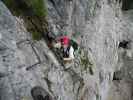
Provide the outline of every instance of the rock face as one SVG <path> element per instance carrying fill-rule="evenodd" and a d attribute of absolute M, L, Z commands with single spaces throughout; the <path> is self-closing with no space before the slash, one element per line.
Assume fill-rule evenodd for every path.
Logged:
<path fill-rule="evenodd" d="M 57 56 L 49 49 L 44 40 L 37 41 L 33 41 L 29 32 L 27 32 L 22 19 L 17 17 L 13 16 L 3 3 L 0 0 L 0 67 L 0 100 L 33 100 L 31 93 L 32 89 L 37 86 L 45 89 L 45 92 L 39 92 L 42 93 L 46 93 L 45 97 L 48 93 L 53 100 L 132 100 L 132 40 L 132 22 L 130 21 L 132 14 L 131 12 L 126 13 L 122 13 L 121 9 L 121 5 L 119 0 L 47 0 L 48 16 L 48 23 L 50 27 L 50 31 L 54 34 L 57 35 L 63 32 L 69 33 L 69 36 L 76 39 L 84 52 L 82 52 L 76 56 L 74 62 L 70 66 L 70 68 L 66 68 L 60 64 Z M 127 49 L 120 47 L 119 42 L 123 42 L 123 40 L 129 41 Z M 81 59 L 83 55 L 88 59 L 85 62 L 85 66 Z M 90 68 L 93 72 L 93 75 L 90 70 Z M 128 35 L 124 33 L 127 31 Z M 127 94 L 125 97 L 125 93 Z"/>
<path fill-rule="evenodd" d="M 75 34 L 79 32 L 84 37 L 80 38 L 79 36 L 79 40 L 81 40 L 81 45 L 92 55 L 91 59 L 92 58 L 96 66 L 95 70 L 95 74 L 92 76 L 88 73 L 84 73 L 80 76 L 83 78 L 84 84 L 80 92 L 80 97 L 76 99 L 77 98 L 72 98 L 72 100 L 108 100 L 108 92 L 110 88 L 110 86 L 112 82 L 113 76 L 113 72 L 117 69 L 116 66 L 118 59 L 117 48 L 118 50 L 119 37 L 120 39 L 122 33 L 120 29 L 122 27 L 121 22 L 122 16 L 121 12 L 120 3 L 115 1 L 99 0 L 69 0 L 64 1 L 58 0 L 48 0 L 49 20 L 49 22 L 55 33 L 59 33 L 61 31 L 66 31 L 71 34 L 71 33 L 75 33 Z M 61 25 L 63 24 L 64 26 Z"/>

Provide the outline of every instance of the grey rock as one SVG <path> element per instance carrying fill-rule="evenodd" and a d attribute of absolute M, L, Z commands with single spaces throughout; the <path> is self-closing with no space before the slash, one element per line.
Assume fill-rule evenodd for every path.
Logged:
<path fill-rule="evenodd" d="M 71 37 L 75 37 L 70 33 L 81 33 L 76 38 L 79 43 L 81 48 L 88 53 L 84 56 L 87 56 L 89 60 L 92 64 L 91 68 L 95 71 L 93 75 L 91 75 L 88 69 L 84 70 L 81 64 L 81 58 L 82 54 L 77 56 L 73 64 L 71 64 L 69 68 L 65 69 L 65 66 L 62 66 L 53 52 L 49 49 L 44 40 L 37 41 L 33 41 L 29 32 L 25 28 L 23 20 L 24 19 L 13 16 L 3 3 L 0 0 L 0 73 L 2 73 L 0 79 L 0 100 L 32 100 L 31 90 L 36 86 L 43 88 L 54 100 L 132 100 L 132 84 L 133 80 L 132 71 L 132 65 L 133 61 L 132 57 L 128 55 L 131 51 L 131 56 L 132 54 L 132 47 L 128 49 L 118 48 L 118 43 L 122 40 L 132 40 L 132 12 L 125 12 L 122 14 L 121 8 L 121 4 L 116 0 L 63 0 L 47 0 L 46 4 L 48 8 L 48 22 L 50 27 L 50 31 L 57 35 L 60 33 L 67 31 Z M 122 76 L 121 80 L 117 81 L 112 81 L 114 73 L 119 70 L 122 72 Z M 117 77 L 121 76 L 119 73 Z"/>

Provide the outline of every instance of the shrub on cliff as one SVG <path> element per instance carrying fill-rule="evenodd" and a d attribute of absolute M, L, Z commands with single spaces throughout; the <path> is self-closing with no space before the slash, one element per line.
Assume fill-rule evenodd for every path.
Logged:
<path fill-rule="evenodd" d="M 46 18 L 47 14 L 47 10 L 45 2 L 45 0 L 3 0 L 3 1 L 12 13 L 16 16 L 23 16 L 23 18 L 27 27 L 26 27 L 28 31 L 32 34 L 34 40 L 40 40 L 45 32 L 47 31 L 47 23 Z M 27 15 L 29 19 L 27 21 Z"/>
<path fill-rule="evenodd" d="M 45 0 L 3 0 L 3 1 L 10 10 L 15 14 L 17 14 L 26 15 L 27 11 L 33 15 L 40 17 L 46 17 L 47 15 L 47 11 L 46 7 Z M 29 15 L 28 13 L 27 15 Z"/>
<path fill-rule="evenodd" d="M 30 8 L 31 8 L 36 16 L 42 17 L 46 17 L 47 16 L 47 12 L 46 5 L 44 1 L 45 0 L 24 0 L 25 4 Z"/>

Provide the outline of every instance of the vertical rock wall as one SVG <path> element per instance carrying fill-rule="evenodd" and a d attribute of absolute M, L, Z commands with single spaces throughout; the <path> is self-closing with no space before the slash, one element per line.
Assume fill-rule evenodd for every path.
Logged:
<path fill-rule="evenodd" d="M 83 37 L 79 40 L 81 40 L 81 45 L 88 51 L 90 55 L 87 56 L 93 55 L 92 56 L 92 58 L 96 66 L 95 69 L 95 74 L 91 77 L 89 73 L 83 73 L 82 77 L 84 81 L 84 85 L 80 92 L 81 98 L 78 100 L 107 100 L 108 94 L 108 90 L 110 89 L 110 85 L 112 82 L 113 77 L 113 73 L 117 67 L 116 65 L 118 60 L 118 56 L 117 52 L 119 40 L 121 37 L 121 33 L 122 33 L 120 29 L 122 27 L 121 24 L 121 20 L 122 16 L 121 11 L 121 5 L 119 1 L 115 0 L 63 0 L 65 1 L 57 0 L 48 0 L 49 21 L 54 33 L 58 33 L 61 31 L 66 31 L 70 34 L 79 32 Z"/>
<path fill-rule="evenodd" d="M 3 4 L 4 3 L 0 2 L 0 24 L 0 36 L 1 40 L 0 47 L 1 47 L 0 52 L 0 74 L 4 75 L 0 80 L 0 94 L 1 92 L 0 100 L 18 100 L 25 99 L 32 100 L 30 90 L 35 86 L 41 86 L 52 96 L 53 100 L 122 100 L 121 97 L 124 93 L 123 91 L 120 95 L 118 92 L 115 94 L 114 90 L 117 89 L 116 85 L 113 80 L 113 75 L 116 70 L 120 69 L 119 66 L 118 60 L 120 60 L 118 57 L 118 50 L 119 40 L 123 40 L 123 31 L 126 30 L 123 26 L 121 9 L 121 5 L 119 0 L 47 0 L 48 14 L 48 22 L 50 27 L 50 31 L 55 34 L 58 35 L 66 31 L 70 37 L 76 38 L 79 43 L 81 48 L 86 51 L 85 55 L 89 58 L 88 68 L 83 68 L 83 66 L 79 60 L 81 55 L 76 56 L 74 63 L 72 64 L 70 68 L 66 69 L 59 63 L 55 56 L 50 50 L 43 39 L 37 42 L 32 40 L 30 34 L 26 30 L 23 24 L 23 20 L 14 17 Z M 125 90 L 130 91 L 129 85 L 125 84 L 121 90 Z M 91 74 L 89 69 L 90 65 L 93 70 L 94 74 Z M 128 96 L 122 99 L 127 100 Z M 122 87 L 124 83 L 119 86 Z M 117 95 L 113 98 L 114 94 Z M 27 72 L 27 68 L 29 69 Z"/>

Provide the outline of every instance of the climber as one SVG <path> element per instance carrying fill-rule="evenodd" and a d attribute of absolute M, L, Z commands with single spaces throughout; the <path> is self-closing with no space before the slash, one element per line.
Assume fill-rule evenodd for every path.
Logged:
<path fill-rule="evenodd" d="M 71 62 L 74 58 L 74 49 L 72 45 L 69 43 L 71 42 L 68 36 L 67 37 L 67 32 L 63 32 L 65 33 L 60 36 L 60 38 L 59 36 L 53 44 L 53 47 L 59 49 L 61 52 L 62 58 L 63 56 L 64 63 Z"/>
<path fill-rule="evenodd" d="M 70 44 L 70 40 L 68 36 L 66 34 L 60 38 L 61 44 L 61 49 L 63 56 L 64 60 L 63 58 L 64 62 L 64 63 L 71 62 L 74 58 L 74 49 L 72 45 Z"/>
<path fill-rule="evenodd" d="M 63 32 L 65 33 L 55 39 L 56 40 L 52 42 L 52 45 L 54 48 L 61 49 L 62 45 L 67 44 L 69 44 L 69 40 L 70 41 L 68 37 L 66 32 Z"/>
<path fill-rule="evenodd" d="M 74 50 L 72 46 L 73 45 L 66 44 L 62 44 L 61 51 L 62 51 L 64 63 L 71 62 L 74 58 Z"/>
<path fill-rule="evenodd" d="M 58 36 L 55 40 L 56 41 L 52 42 L 53 47 L 58 49 L 62 49 L 61 48 L 63 44 L 62 45 L 63 41 L 65 43 L 69 42 L 69 39 L 66 32 L 63 32 L 65 33 L 60 35 L 62 36 Z"/>
<path fill-rule="evenodd" d="M 61 52 L 65 62 L 70 61 L 74 58 L 73 53 L 74 51 L 72 46 L 70 46 L 70 40 L 67 34 L 67 32 L 65 32 L 55 40 L 57 41 L 55 42 L 53 47 L 55 48 L 59 48 L 57 49 L 61 50 Z"/>

